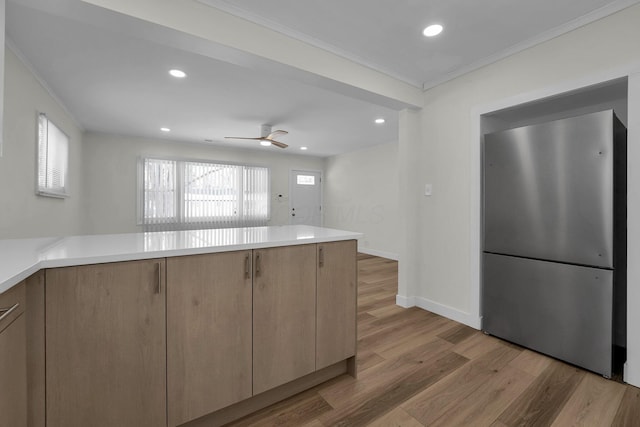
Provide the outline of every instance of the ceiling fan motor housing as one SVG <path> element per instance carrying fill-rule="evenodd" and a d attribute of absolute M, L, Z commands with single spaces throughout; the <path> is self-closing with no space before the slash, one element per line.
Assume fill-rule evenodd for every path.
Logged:
<path fill-rule="evenodd" d="M 264 124 L 262 125 L 261 126 L 261 131 L 260 136 L 263 137 L 267 137 L 272 131 L 272 125 L 268 124 Z"/>

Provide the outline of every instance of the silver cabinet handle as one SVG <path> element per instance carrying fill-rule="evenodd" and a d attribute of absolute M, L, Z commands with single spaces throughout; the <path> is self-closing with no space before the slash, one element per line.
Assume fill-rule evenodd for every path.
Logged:
<path fill-rule="evenodd" d="M 261 271 L 260 270 L 260 253 L 257 253 L 256 256 L 256 264 L 255 269 L 256 277 L 260 276 Z"/>
<path fill-rule="evenodd" d="M 19 307 L 19 303 L 17 303 L 10 308 L 0 309 L 0 321 L 1 321 L 7 317 L 14 311 Z"/>
<path fill-rule="evenodd" d="M 155 292 L 156 294 L 160 294 L 161 292 L 161 279 L 162 281 L 161 274 L 161 263 L 159 262 L 157 263 L 156 264 L 156 271 L 157 279 Z"/>
<path fill-rule="evenodd" d="M 250 264 L 250 254 L 246 254 L 245 259 L 245 278 L 248 279 L 251 277 Z"/>

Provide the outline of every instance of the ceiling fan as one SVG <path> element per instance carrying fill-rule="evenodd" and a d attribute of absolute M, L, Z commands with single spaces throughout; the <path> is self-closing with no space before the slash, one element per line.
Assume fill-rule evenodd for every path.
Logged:
<path fill-rule="evenodd" d="M 280 148 L 287 148 L 288 145 L 273 139 L 279 136 L 288 134 L 288 132 L 284 130 L 276 130 L 272 131 L 272 125 L 261 125 L 261 137 L 224 137 L 227 139 L 234 139 L 253 140 L 260 141 L 260 145 L 267 146 L 273 145 Z"/>

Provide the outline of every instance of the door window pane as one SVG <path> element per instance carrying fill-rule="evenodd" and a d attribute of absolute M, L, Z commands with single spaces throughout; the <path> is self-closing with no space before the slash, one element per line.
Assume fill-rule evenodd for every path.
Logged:
<path fill-rule="evenodd" d="M 297 184 L 300 185 L 315 185 L 315 176 L 311 175 L 297 175 Z"/>

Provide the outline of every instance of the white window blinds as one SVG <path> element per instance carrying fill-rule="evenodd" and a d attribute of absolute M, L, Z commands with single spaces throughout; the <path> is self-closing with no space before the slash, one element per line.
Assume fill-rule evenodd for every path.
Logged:
<path fill-rule="evenodd" d="M 69 147 L 69 137 L 47 118 L 45 114 L 41 113 L 38 117 L 38 181 L 37 193 L 41 195 L 57 197 L 68 197 L 67 178 Z"/>
<path fill-rule="evenodd" d="M 148 230 L 238 227 L 266 225 L 269 215 L 269 168 L 206 162 L 181 161 L 147 158 L 143 160 L 142 220 Z"/>
<path fill-rule="evenodd" d="M 144 191 L 143 206 L 145 223 L 150 224 L 157 224 L 173 222 L 177 222 L 177 206 L 176 199 L 177 195 L 176 166 L 176 162 L 174 161 L 155 159 L 146 159 L 144 167 Z"/>

